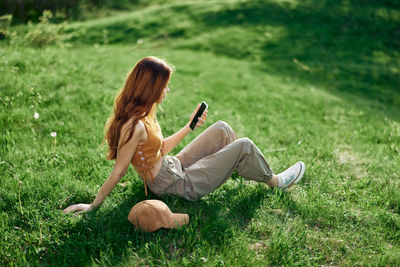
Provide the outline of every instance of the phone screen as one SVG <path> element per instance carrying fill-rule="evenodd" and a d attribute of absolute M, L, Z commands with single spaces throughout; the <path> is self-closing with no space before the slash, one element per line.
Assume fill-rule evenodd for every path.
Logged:
<path fill-rule="evenodd" d="M 191 123 L 190 122 L 190 127 L 192 131 L 196 128 L 196 125 L 199 120 L 200 116 L 201 117 L 208 106 L 204 101 L 201 104 L 201 105 L 194 117 Z"/>

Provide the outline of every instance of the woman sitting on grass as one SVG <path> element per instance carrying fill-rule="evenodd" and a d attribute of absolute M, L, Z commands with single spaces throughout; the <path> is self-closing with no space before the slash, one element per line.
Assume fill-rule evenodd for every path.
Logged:
<path fill-rule="evenodd" d="M 114 169 L 99 191 L 97 196 L 91 204 L 77 204 L 67 207 L 63 212 L 89 211 L 99 206 L 124 175 L 131 163 L 144 182 L 144 188 L 147 196 L 147 186 L 157 196 L 168 194 L 176 195 L 191 201 L 195 201 L 218 188 L 237 170 L 239 175 L 247 179 L 265 183 L 270 186 L 285 189 L 300 181 L 305 171 L 305 166 L 303 162 L 298 162 L 280 174 L 274 175 L 263 155 L 254 143 L 248 138 L 238 138 L 233 130 L 226 122 L 218 121 L 208 128 L 175 156 L 168 156 L 167 153 L 174 149 L 185 136 L 192 131 L 189 126 L 200 105 L 195 109 L 186 125 L 176 133 L 164 139 L 159 125 L 156 118 L 156 105 L 162 103 L 169 90 L 168 85 L 173 69 L 162 60 L 155 57 L 146 57 L 139 61 L 128 76 L 124 87 L 117 97 L 114 106 L 114 116 L 108 121 L 106 137 L 109 147 L 107 159 L 115 159 Z M 197 123 L 197 127 L 202 127 L 207 117 L 207 109 Z"/>

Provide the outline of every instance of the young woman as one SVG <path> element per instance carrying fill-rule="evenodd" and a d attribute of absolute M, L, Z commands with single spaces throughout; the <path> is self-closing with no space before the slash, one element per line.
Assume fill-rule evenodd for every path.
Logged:
<path fill-rule="evenodd" d="M 64 212 L 79 212 L 88 211 L 98 207 L 125 174 L 131 163 L 143 181 L 146 195 L 148 187 L 157 196 L 168 194 L 178 195 L 188 200 L 194 201 L 211 192 L 220 186 L 237 170 L 239 175 L 247 179 L 265 183 L 270 186 L 285 189 L 300 181 L 305 171 L 305 166 L 303 162 L 298 162 L 280 174 L 274 175 L 263 155 L 254 143 L 248 138 L 238 138 L 233 130 L 227 123 L 219 121 L 208 128 L 175 156 L 166 156 L 191 130 L 189 126 L 200 105 L 196 108 L 185 126 L 171 136 L 163 138 L 160 127 L 156 118 L 156 106 L 162 102 L 169 91 L 168 85 L 173 69 L 164 61 L 155 57 L 145 57 L 138 62 L 128 76 L 124 87 L 116 98 L 114 106 L 114 114 L 107 124 L 106 137 L 109 148 L 107 159 L 115 159 L 114 168 L 91 204 L 77 204 L 67 207 Z M 207 109 L 197 123 L 197 127 L 202 127 L 207 117 Z"/>

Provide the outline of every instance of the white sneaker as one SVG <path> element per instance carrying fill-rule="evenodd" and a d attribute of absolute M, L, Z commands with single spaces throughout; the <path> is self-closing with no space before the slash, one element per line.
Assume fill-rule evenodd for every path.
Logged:
<path fill-rule="evenodd" d="M 280 188 L 285 190 L 289 188 L 294 184 L 298 183 L 302 178 L 305 172 L 305 164 L 300 161 L 295 164 L 283 172 L 277 175 L 281 177 L 282 185 L 280 185 Z"/>

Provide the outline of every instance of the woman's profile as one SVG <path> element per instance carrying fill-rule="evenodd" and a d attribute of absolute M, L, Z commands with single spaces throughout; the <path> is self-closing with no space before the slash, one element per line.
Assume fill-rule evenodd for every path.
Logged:
<path fill-rule="evenodd" d="M 170 90 L 168 86 L 173 70 L 165 61 L 155 57 L 145 57 L 138 62 L 128 76 L 125 85 L 117 96 L 114 105 L 114 113 L 107 123 L 105 138 L 108 144 L 108 152 L 107 159 L 115 160 L 115 165 L 109 176 L 100 189 L 92 204 L 75 204 L 66 208 L 63 212 L 82 212 L 91 210 L 99 206 L 125 174 L 131 163 L 144 182 L 144 189 L 147 196 L 149 190 L 159 197 L 165 194 L 179 196 L 188 200 L 195 201 L 216 189 L 228 180 L 235 170 L 245 179 L 262 182 L 270 186 L 286 189 L 300 181 L 305 171 L 305 166 L 303 162 L 298 162 L 283 172 L 278 174 L 273 173 L 264 156 L 255 144 L 249 138 L 238 138 L 232 128 L 225 122 L 219 121 L 210 126 L 175 156 L 166 155 L 177 146 L 184 137 L 192 131 L 189 126 L 200 105 L 193 112 L 186 125 L 174 134 L 164 139 L 156 117 L 157 105 L 162 103 L 167 94 Z M 207 109 L 197 123 L 197 127 L 202 127 L 207 117 Z"/>

